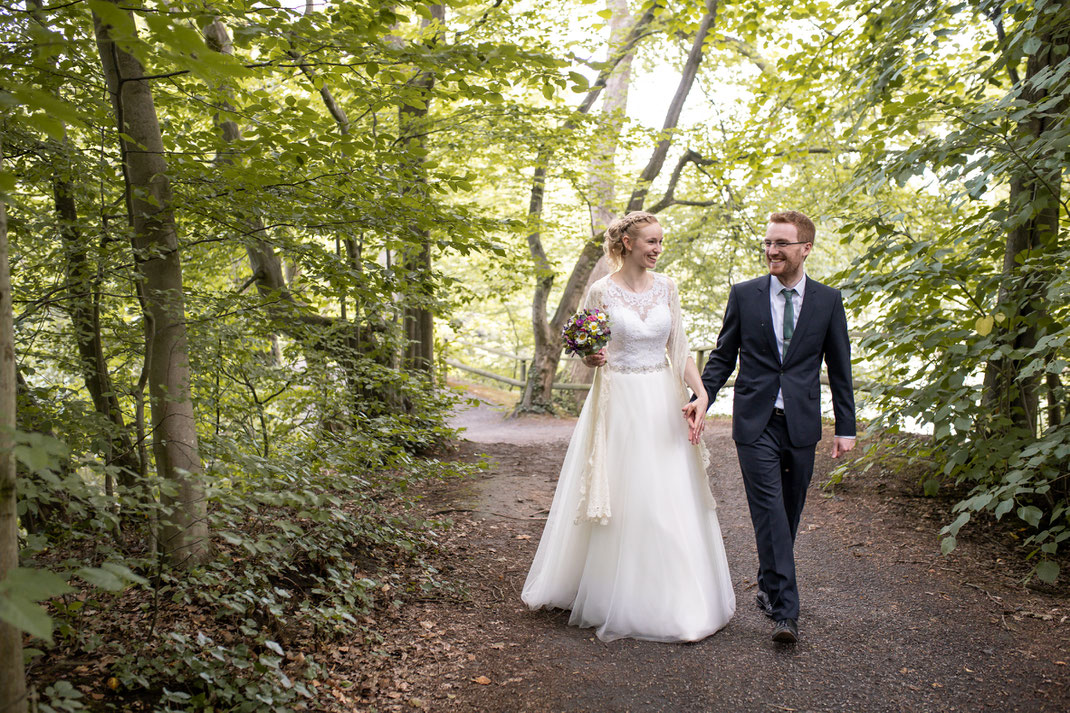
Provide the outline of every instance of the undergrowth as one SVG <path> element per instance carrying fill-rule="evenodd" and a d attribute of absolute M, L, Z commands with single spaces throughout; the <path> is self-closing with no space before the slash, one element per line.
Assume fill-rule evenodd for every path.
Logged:
<path fill-rule="evenodd" d="M 444 587 L 426 557 L 437 548 L 437 526 L 414 515 L 410 486 L 424 479 L 454 477 L 472 466 L 414 457 L 407 448 L 397 447 L 370 469 L 366 449 L 353 440 L 320 435 L 315 442 L 298 442 L 266 459 L 250 454 L 231 442 L 215 441 L 213 459 L 204 476 L 209 502 L 210 558 L 198 566 L 173 569 L 154 556 L 146 524 L 167 515 L 161 505 L 141 503 L 134 493 L 118 490 L 110 497 L 96 487 L 84 468 L 61 473 L 40 463 L 21 494 L 20 506 L 41 514 L 63 510 L 64 517 L 26 538 L 22 566 L 58 573 L 73 586 L 48 603 L 54 626 L 52 642 L 27 637 L 26 656 L 36 709 L 43 712 L 91 710 L 156 711 L 281 711 L 317 709 L 323 683 L 322 653 L 341 640 L 361 641 L 373 647 L 381 636 L 376 613 L 403 605 L 406 596 L 433 594 Z"/>

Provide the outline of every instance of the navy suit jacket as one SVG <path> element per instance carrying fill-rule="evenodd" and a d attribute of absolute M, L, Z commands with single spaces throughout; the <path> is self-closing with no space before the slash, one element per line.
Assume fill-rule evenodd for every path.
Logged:
<path fill-rule="evenodd" d="M 784 408 L 789 436 L 793 447 L 813 446 L 821 439 L 820 372 L 822 360 L 826 363 L 833 401 L 836 436 L 856 436 L 856 430 L 850 349 L 845 312 L 840 292 L 807 277 L 804 299 L 788 351 L 782 363 L 778 352 L 769 296 L 770 275 L 734 285 L 731 289 L 716 349 L 711 354 L 702 373 L 702 381 L 712 404 L 718 392 L 735 369 L 738 356 L 739 369 L 734 388 L 733 417 L 733 440 L 744 445 L 756 442 L 767 424 L 775 404 L 778 390 L 783 390 Z"/>

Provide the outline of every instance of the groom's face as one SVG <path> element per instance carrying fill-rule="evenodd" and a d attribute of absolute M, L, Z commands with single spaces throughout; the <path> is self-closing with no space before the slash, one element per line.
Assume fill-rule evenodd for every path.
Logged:
<path fill-rule="evenodd" d="M 769 269 L 769 273 L 777 277 L 786 284 L 793 284 L 801 276 L 803 264 L 812 247 L 811 243 L 799 243 L 797 228 L 789 223 L 769 223 L 765 239 L 765 256 Z"/>

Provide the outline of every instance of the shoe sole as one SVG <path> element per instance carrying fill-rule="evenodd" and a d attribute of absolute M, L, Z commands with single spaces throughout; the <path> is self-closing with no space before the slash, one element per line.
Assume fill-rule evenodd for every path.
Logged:
<path fill-rule="evenodd" d="M 798 639 L 797 636 L 786 630 L 777 632 L 772 636 L 773 640 L 779 643 L 787 643 L 791 644 L 796 643 Z"/>

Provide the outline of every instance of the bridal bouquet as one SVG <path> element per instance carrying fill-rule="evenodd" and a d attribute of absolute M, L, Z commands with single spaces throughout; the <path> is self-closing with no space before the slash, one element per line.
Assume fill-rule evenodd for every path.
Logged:
<path fill-rule="evenodd" d="M 566 351 L 581 357 L 596 353 L 602 349 L 608 342 L 611 335 L 610 324 L 607 313 L 599 309 L 586 309 L 578 312 L 567 322 L 562 331 Z"/>

